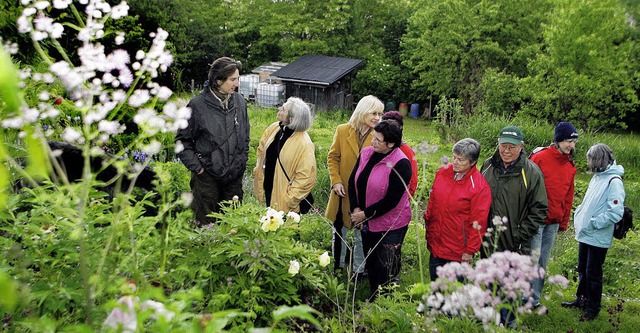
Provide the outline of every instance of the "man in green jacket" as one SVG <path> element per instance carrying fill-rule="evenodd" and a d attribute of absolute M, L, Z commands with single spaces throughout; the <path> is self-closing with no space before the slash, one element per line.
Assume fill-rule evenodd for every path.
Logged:
<path fill-rule="evenodd" d="M 498 140 L 498 146 L 494 155 L 483 163 L 481 172 L 490 185 L 493 199 L 490 211 L 488 227 L 493 229 L 492 233 L 487 232 L 485 239 L 488 246 L 483 247 L 483 257 L 487 257 L 495 251 L 510 251 L 527 255 L 531 254 L 531 240 L 545 220 L 548 208 L 547 194 L 542 173 L 538 166 L 528 159 L 524 151 L 524 136 L 519 128 L 514 126 L 507 126 L 501 130 Z"/>
<path fill-rule="evenodd" d="M 481 172 L 489 184 L 492 192 L 492 202 L 489 215 L 488 228 L 493 228 L 492 232 L 487 231 L 484 242 L 489 246 L 482 246 L 481 257 L 487 258 L 494 252 L 509 251 L 527 255 L 531 255 L 531 241 L 547 216 L 548 206 L 547 195 L 542 172 L 537 165 L 527 158 L 524 151 L 524 136 L 519 128 L 514 126 L 507 126 L 501 130 L 498 140 L 498 146 L 494 155 L 483 163 Z M 518 326 L 513 310 L 504 307 L 500 312 L 500 320 L 506 327 L 514 328 Z M 510 300 L 514 305 L 519 301 Z"/>

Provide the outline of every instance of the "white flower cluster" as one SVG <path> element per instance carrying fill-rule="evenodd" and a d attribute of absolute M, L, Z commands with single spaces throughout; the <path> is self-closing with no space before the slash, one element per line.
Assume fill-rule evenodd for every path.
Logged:
<path fill-rule="evenodd" d="M 166 309 L 163 303 L 151 300 L 147 300 L 141 303 L 139 297 L 127 296 L 123 296 L 118 301 L 118 303 L 121 307 L 114 308 L 103 323 L 104 327 L 116 328 L 121 327 L 122 332 L 133 332 L 137 331 L 137 311 L 149 311 L 152 313 L 151 318 L 156 320 L 160 317 L 163 317 L 166 321 L 170 321 L 174 318 L 175 313 Z"/>
<path fill-rule="evenodd" d="M 132 57 L 123 49 L 108 50 L 100 41 L 106 34 L 104 30 L 106 19 L 119 19 L 128 15 L 129 5 L 124 1 L 114 6 L 103 0 L 75 0 L 63 0 L 43 1 L 21 0 L 24 10 L 18 20 L 18 30 L 22 33 L 28 33 L 37 44 L 48 37 L 52 39 L 51 44 L 59 46 L 57 40 L 64 34 L 73 34 L 82 44 L 77 51 L 79 61 L 72 63 L 66 55 L 51 61 L 47 73 L 34 73 L 30 70 L 22 70 L 21 79 L 53 83 L 57 78 L 67 91 L 65 98 L 44 90 L 37 92 L 39 103 L 36 107 L 24 105 L 22 113 L 2 120 L 3 127 L 19 129 L 43 119 L 59 117 L 60 113 L 58 105 L 64 103 L 66 107 L 72 107 L 81 114 L 79 123 L 59 130 L 62 139 L 70 143 L 82 143 L 88 141 L 108 142 L 109 138 L 124 132 L 127 126 L 121 122 L 124 105 L 137 109 L 132 120 L 140 127 L 142 136 L 151 137 L 159 133 L 173 132 L 187 127 L 191 112 L 183 101 L 168 101 L 172 94 L 172 90 L 151 80 L 162 72 L 166 72 L 174 57 L 166 50 L 167 31 L 160 29 L 150 35 L 154 41 L 147 52 L 140 50 Z M 80 15 L 67 15 L 80 19 L 77 23 L 63 26 L 47 14 L 72 9 L 80 11 Z M 161 143 L 153 140 L 141 149 L 144 153 L 155 154 L 161 150 Z M 117 31 L 107 34 L 115 37 L 115 46 L 125 42 L 125 33 Z M 156 101 L 165 102 L 160 113 L 155 111 Z M 50 55 L 43 54 L 43 59 L 51 59 Z"/>

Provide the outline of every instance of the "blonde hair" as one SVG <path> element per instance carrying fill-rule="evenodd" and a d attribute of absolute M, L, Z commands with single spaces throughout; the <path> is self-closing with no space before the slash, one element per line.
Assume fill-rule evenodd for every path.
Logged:
<path fill-rule="evenodd" d="M 384 106 L 382 102 L 376 97 L 372 95 L 367 95 L 360 100 L 357 105 L 348 123 L 353 128 L 360 131 L 366 127 L 366 115 L 369 113 L 378 113 L 382 114 L 384 110 Z"/>

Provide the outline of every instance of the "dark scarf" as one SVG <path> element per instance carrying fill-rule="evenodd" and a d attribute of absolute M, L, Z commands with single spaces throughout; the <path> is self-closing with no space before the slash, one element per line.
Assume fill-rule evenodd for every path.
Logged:
<path fill-rule="evenodd" d="M 281 150 L 287 140 L 294 132 L 293 130 L 285 126 L 280 123 L 280 128 L 271 144 L 267 148 L 265 153 L 264 170 L 264 180 L 263 185 L 265 196 L 265 201 L 268 207 L 270 205 L 275 172 L 275 170 L 278 165 L 277 161 Z"/>

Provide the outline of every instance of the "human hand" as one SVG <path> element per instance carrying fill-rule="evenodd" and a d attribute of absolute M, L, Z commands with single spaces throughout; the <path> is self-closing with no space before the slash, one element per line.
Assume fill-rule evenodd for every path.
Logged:
<path fill-rule="evenodd" d="M 349 215 L 351 215 L 351 221 L 354 226 L 355 227 L 359 229 L 361 228 L 363 223 L 366 221 L 366 217 L 364 212 L 360 209 L 359 208 L 355 208 L 353 212 Z"/>
<path fill-rule="evenodd" d="M 473 255 L 471 254 L 463 253 L 462 256 L 462 262 L 469 262 L 473 259 Z"/>
<path fill-rule="evenodd" d="M 345 197 L 346 193 L 345 192 L 344 187 L 342 183 L 337 183 L 333 185 L 332 189 L 337 195 L 341 197 Z"/>

